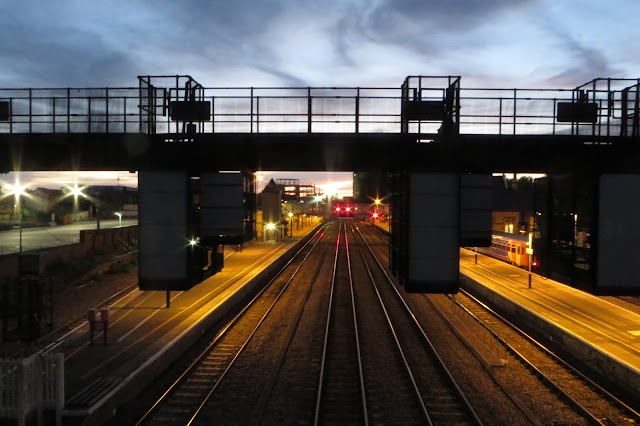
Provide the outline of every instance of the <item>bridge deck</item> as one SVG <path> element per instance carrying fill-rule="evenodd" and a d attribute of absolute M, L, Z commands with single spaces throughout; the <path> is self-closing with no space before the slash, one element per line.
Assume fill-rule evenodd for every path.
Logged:
<path fill-rule="evenodd" d="M 409 169 L 434 171 L 551 173 L 604 171 L 634 173 L 640 171 L 640 145 L 635 137 L 618 137 L 600 141 L 589 136 L 517 135 L 464 135 L 444 141 L 438 140 L 435 134 L 305 134 L 196 134 L 186 142 L 166 142 L 181 139 L 182 135 L 109 134 L 0 134 L 0 171 L 130 170 L 135 171 L 152 166 L 165 169 L 184 168 L 196 173 L 202 170 L 254 170 L 347 171 Z"/>
<path fill-rule="evenodd" d="M 640 135 L 640 79 L 597 79 L 573 89 L 477 89 L 460 87 L 460 77 L 408 77 L 400 88 L 204 88 L 188 76 L 139 77 L 140 88 L 0 89 L 0 170 L 137 170 L 147 167 L 181 167 L 197 172 L 206 169 L 315 170 L 389 170 L 397 167 L 430 170 L 450 170 L 464 172 L 548 172 L 601 171 L 634 172 L 639 167 L 627 159 L 638 154 L 636 146 Z"/>

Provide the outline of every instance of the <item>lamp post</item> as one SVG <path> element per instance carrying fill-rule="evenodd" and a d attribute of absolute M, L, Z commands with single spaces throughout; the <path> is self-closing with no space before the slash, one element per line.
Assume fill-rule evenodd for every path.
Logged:
<path fill-rule="evenodd" d="M 528 275 L 528 288 L 532 288 L 532 274 L 533 252 L 533 233 L 529 231 L 529 237 L 528 246 L 525 251 L 529 258 L 528 265 L 529 263 L 528 270 L 529 274 Z"/>
<path fill-rule="evenodd" d="M 119 226 L 122 226 L 122 213 L 120 212 L 116 212 L 114 213 L 118 218 L 119 222 Z"/>
<path fill-rule="evenodd" d="M 18 213 L 19 242 L 19 253 L 22 253 L 22 214 L 20 196 L 26 194 L 25 190 L 28 185 L 21 185 L 18 180 L 14 185 L 9 185 L 9 194 L 13 194 L 15 199 L 14 207 Z"/>
<path fill-rule="evenodd" d="M 82 189 L 84 188 L 80 188 L 76 182 L 72 188 L 70 188 L 71 194 L 72 194 L 74 198 L 73 202 L 74 204 L 73 206 L 74 220 L 78 220 L 79 204 L 79 196 L 84 196 Z"/>
<path fill-rule="evenodd" d="M 290 228 L 290 236 L 293 236 L 293 213 L 291 212 L 289 212 L 287 216 L 288 216 L 289 220 Z"/>

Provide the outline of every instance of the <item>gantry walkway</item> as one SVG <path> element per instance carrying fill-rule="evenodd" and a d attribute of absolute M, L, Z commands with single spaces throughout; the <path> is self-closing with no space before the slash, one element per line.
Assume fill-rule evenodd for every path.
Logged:
<path fill-rule="evenodd" d="M 400 167 L 459 169 L 463 171 L 539 171 L 570 170 L 579 166 L 591 171 L 593 164 L 616 169 L 636 168 L 635 162 L 624 161 L 638 149 L 630 146 L 639 136 L 640 79 L 596 79 L 575 88 L 547 89 L 465 88 L 459 76 L 410 76 L 397 88 L 326 87 L 304 88 L 235 87 L 204 87 L 188 76 L 141 76 L 138 87 L 117 88 L 0 89 L 0 170 L 138 170 L 145 167 L 169 167 L 176 162 L 197 170 L 204 168 L 283 170 L 353 170 L 369 166 L 387 170 Z"/>

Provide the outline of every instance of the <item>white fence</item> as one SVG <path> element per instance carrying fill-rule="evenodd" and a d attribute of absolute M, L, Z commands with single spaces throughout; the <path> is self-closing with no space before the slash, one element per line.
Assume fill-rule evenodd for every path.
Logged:
<path fill-rule="evenodd" d="M 29 418 L 37 418 L 37 425 L 50 424 L 61 425 L 61 414 L 64 407 L 64 358 L 62 353 L 48 354 L 37 353 L 27 358 L 21 359 L 0 359 L 0 423 L 8 420 L 19 426 L 24 426 Z"/>

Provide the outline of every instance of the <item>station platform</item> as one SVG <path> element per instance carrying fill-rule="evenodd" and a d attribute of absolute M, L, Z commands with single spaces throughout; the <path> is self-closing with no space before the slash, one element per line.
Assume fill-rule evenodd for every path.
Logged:
<path fill-rule="evenodd" d="M 167 293 L 163 291 L 141 291 L 136 289 L 109 306 L 87 306 L 98 310 L 108 307 L 110 316 L 106 338 L 102 332 L 94 332 L 92 345 L 88 321 L 80 325 L 47 347 L 47 352 L 64 354 L 65 406 L 62 416 L 64 425 L 104 424 L 113 416 L 115 409 L 125 401 L 130 400 L 155 378 L 156 374 L 177 359 L 205 330 L 213 325 L 244 297 L 281 267 L 321 223 L 320 219 L 314 218 L 292 231 L 294 235 L 269 241 L 256 240 L 246 243 L 241 247 L 225 246 L 224 268 L 218 273 L 186 292 L 170 292 L 170 307 L 166 307 Z"/>
<path fill-rule="evenodd" d="M 522 319 L 533 332 L 544 339 L 543 344 L 568 351 L 578 360 L 602 377 L 613 382 L 631 395 L 640 395 L 640 306 L 612 297 L 595 296 L 532 273 L 530 288 L 529 283 L 529 272 L 496 259 L 478 254 L 478 264 L 475 264 L 475 251 L 461 249 L 460 258 L 461 287 L 475 294 L 480 294 L 504 312 L 508 312 Z"/>

